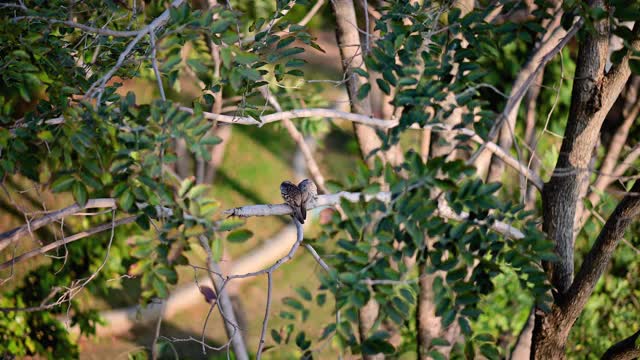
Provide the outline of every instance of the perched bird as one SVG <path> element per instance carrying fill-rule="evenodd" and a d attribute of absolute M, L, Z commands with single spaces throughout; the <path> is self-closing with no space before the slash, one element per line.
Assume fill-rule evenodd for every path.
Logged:
<path fill-rule="evenodd" d="M 306 209 L 303 202 L 303 197 L 302 193 L 298 187 L 294 184 L 289 181 L 283 181 L 280 186 L 281 194 L 287 205 L 288 205 L 292 208 L 293 212 L 292 216 L 296 219 L 303 225 L 306 218 Z"/>
<path fill-rule="evenodd" d="M 314 205 L 317 200 L 317 188 L 314 182 L 309 179 L 305 179 L 299 183 L 298 186 L 302 194 L 303 203 L 305 210 L 309 208 Z"/>

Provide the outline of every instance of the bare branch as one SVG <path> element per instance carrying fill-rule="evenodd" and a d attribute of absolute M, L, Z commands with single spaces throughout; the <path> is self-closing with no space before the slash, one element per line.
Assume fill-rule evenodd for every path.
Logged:
<path fill-rule="evenodd" d="M 623 198 L 605 224 L 594 244 L 585 258 L 579 272 L 571 286 L 561 300 L 560 305 L 565 315 L 565 321 L 570 327 L 579 315 L 591 294 L 598 280 L 604 272 L 617 245 L 624 235 L 625 230 L 640 213 L 640 182 L 636 182 L 628 194 Z"/>
<path fill-rule="evenodd" d="M 43 16 L 19 16 L 14 18 L 11 20 L 18 22 L 18 21 L 41 20 L 51 24 L 59 24 L 71 27 L 76 28 L 83 31 L 88 33 L 92 33 L 100 35 L 118 37 L 131 37 L 140 35 L 141 32 L 145 31 L 145 29 L 128 31 L 121 31 L 102 28 L 98 28 L 89 26 L 71 21 L 67 21 L 55 19 L 48 18 Z"/>
<path fill-rule="evenodd" d="M 157 56 L 156 58 L 157 49 L 154 31 L 152 29 L 149 33 L 150 41 L 152 49 L 151 53 L 152 65 L 158 85 L 159 90 L 162 101 L 166 101 L 166 98 L 164 88 L 161 77 L 161 74 L 158 67 Z"/>
<path fill-rule="evenodd" d="M 328 193 L 328 190 L 325 185 L 325 180 L 313 155 L 303 136 L 290 119 L 283 119 L 283 124 L 294 141 L 296 142 L 306 161 L 308 170 L 318 188 L 324 193 Z M 259 90 L 263 96 L 278 112 L 282 112 L 282 108 L 277 100 L 269 91 L 268 86 L 262 86 Z"/>
<path fill-rule="evenodd" d="M 19 238 L 44 226 L 57 221 L 67 216 L 77 213 L 86 209 L 97 208 L 107 208 L 116 209 L 116 204 L 115 199 L 109 198 L 101 198 L 97 199 L 89 199 L 83 208 L 76 204 L 48 214 L 35 220 L 29 222 L 25 225 L 0 234 L 0 252 L 14 241 Z"/>
<path fill-rule="evenodd" d="M 16 257 L 4 263 L 0 264 L 0 270 L 10 267 L 19 262 L 27 260 L 36 256 L 44 254 L 54 249 L 64 245 L 87 237 L 97 233 L 111 229 L 112 226 L 118 226 L 133 223 L 137 216 L 131 216 L 117 220 L 112 223 L 104 224 L 59 240 L 48 244 L 42 247 L 33 250 Z"/>
<path fill-rule="evenodd" d="M 222 282 L 220 279 L 213 276 L 211 274 L 220 272 L 218 265 L 214 262 L 212 252 L 207 239 L 204 235 L 199 237 L 201 246 L 203 247 L 207 255 L 207 266 L 210 278 L 216 290 L 218 306 L 218 308 L 223 319 L 228 338 L 231 342 L 236 358 L 240 360 L 249 360 L 246 344 L 238 330 L 232 303 L 228 293 L 224 291 L 224 286 L 226 282 Z"/>
<path fill-rule="evenodd" d="M 261 332 L 258 349 L 256 355 L 256 359 L 260 360 L 262 353 L 265 341 L 266 331 L 267 333 L 268 322 L 272 297 L 272 273 L 268 271 L 267 276 L 268 281 L 267 284 L 267 296 L 266 303 L 265 314 L 262 327 Z"/>
<path fill-rule="evenodd" d="M 86 97 L 91 97 L 96 89 L 102 89 L 115 73 L 122 65 L 133 49 L 142 38 L 147 34 L 154 31 L 164 25 L 170 19 L 170 8 L 180 6 L 185 0 L 174 0 L 171 4 L 169 9 L 167 9 L 159 16 L 148 25 L 141 29 L 134 39 L 131 40 L 127 46 L 119 56 L 115 65 L 102 77 L 91 85 L 85 96 Z M 102 93 L 101 91 L 98 100 L 99 104 Z"/>
<path fill-rule="evenodd" d="M 158 350 L 156 346 L 158 338 L 160 337 L 160 331 L 163 318 L 166 307 L 166 301 L 163 301 L 161 307 L 162 305 L 157 321 L 153 340 L 151 346 L 151 348 L 152 360 L 157 360 L 158 358 Z"/>
<path fill-rule="evenodd" d="M 250 117 L 239 117 L 203 112 L 203 116 L 208 119 L 235 124 L 248 125 L 256 125 L 261 126 L 267 123 L 288 119 L 314 117 L 321 117 L 338 118 L 366 125 L 387 129 L 398 126 L 400 122 L 393 120 L 384 120 L 370 116 L 341 111 L 332 109 L 312 108 L 308 109 L 298 109 L 278 112 L 260 117 L 260 121 Z M 441 131 L 468 136 L 475 142 L 482 145 L 486 149 L 491 152 L 520 173 L 521 173 L 539 189 L 543 189 L 543 182 L 540 177 L 525 165 L 521 163 L 506 152 L 493 142 L 485 141 L 478 135 L 470 129 L 464 128 L 454 128 L 441 124 L 429 124 L 422 128 L 425 129 L 430 128 L 434 131 Z M 193 109 L 186 107 L 180 107 L 180 110 L 194 114 Z"/>
<path fill-rule="evenodd" d="M 374 194 L 366 194 L 354 192 L 347 192 L 343 191 L 335 194 L 319 195 L 316 203 L 308 207 L 308 209 L 319 207 L 333 206 L 339 205 L 341 198 L 351 202 L 357 202 L 363 199 L 367 201 L 377 200 L 387 202 L 391 202 L 391 192 L 381 192 Z M 288 215 L 292 213 L 291 208 L 285 204 L 266 204 L 264 205 L 252 205 L 225 210 L 223 213 L 232 216 L 244 217 L 261 216 Z M 442 198 L 438 204 L 438 215 L 449 219 L 461 221 L 468 219 L 469 214 L 463 212 L 458 214 L 452 209 L 448 205 Z M 496 222 L 492 227 L 493 230 L 501 234 L 517 239 L 524 238 L 524 234 L 519 230 L 503 222 Z"/>
<path fill-rule="evenodd" d="M 325 271 L 329 272 L 330 268 L 319 255 L 312 245 L 308 243 L 304 243 L 305 248 L 309 251 L 316 261 Z"/>
<path fill-rule="evenodd" d="M 565 47 L 581 27 L 583 23 L 583 19 L 578 19 L 565 34 L 561 27 L 555 30 L 554 36 L 550 37 L 548 41 L 542 44 L 533 55 L 530 61 L 525 68 L 528 71 L 521 71 L 520 74 L 513 87 L 504 109 L 495 122 L 489 134 L 488 139 L 492 141 L 496 136 L 504 123 L 513 112 L 517 110 L 522 99 L 531 85 L 532 85 L 537 75 L 551 59 Z M 480 156 L 485 147 L 483 146 L 470 158 L 470 163 L 474 163 Z M 550 50 L 549 45 L 556 43 Z"/>

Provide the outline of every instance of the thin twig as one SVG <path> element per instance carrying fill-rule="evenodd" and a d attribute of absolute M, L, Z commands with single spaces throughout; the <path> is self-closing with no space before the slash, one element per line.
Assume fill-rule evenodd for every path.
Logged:
<path fill-rule="evenodd" d="M 267 330 L 270 311 L 271 302 L 272 298 L 272 272 L 267 272 L 267 297 L 266 301 L 265 314 L 261 331 L 260 339 L 258 349 L 256 355 L 256 359 L 260 360 L 265 342 L 265 338 Z"/>
<path fill-rule="evenodd" d="M 51 223 L 56 222 L 65 217 L 76 213 L 86 209 L 97 208 L 116 208 L 116 199 L 108 198 L 89 199 L 83 208 L 77 204 L 49 213 L 49 214 L 35 220 L 28 221 L 27 224 L 9 231 L 0 234 L 0 251 L 19 238 L 40 228 Z"/>
<path fill-rule="evenodd" d="M 0 270 L 5 269 L 19 262 L 27 260 L 36 256 L 44 254 L 63 245 L 85 238 L 94 234 L 110 229 L 112 225 L 118 226 L 135 222 L 136 216 L 131 216 L 129 217 L 123 218 L 107 224 L 100 225 L 90 229 L 73 235 L 51 243 L 23 254 L 19 256 L 15 257 L 8 261 L 0 264 Z"/>

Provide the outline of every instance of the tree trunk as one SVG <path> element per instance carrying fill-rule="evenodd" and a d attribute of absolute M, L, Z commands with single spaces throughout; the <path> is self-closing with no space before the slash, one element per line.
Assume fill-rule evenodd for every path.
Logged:
<path fill-rule="evenodd" d="M 543 229 L 556 245 L 556 252 L 560 259 L 557 263 L 547 265 L 552 274 L 551 282 L 557 293 L 562 294 L 567 290 L 572 281 L 574 269 L 574 222 L 580 185 L 588 174 L 587 167 L 591 159 L 592 151 L 596 143 L 603 120 L 620 92 L 621 86 L 616 86 L 614 90 L 604 71 L 608 50 L 608 19 L 603 19 L 595 24 L 597 33 L 588 35 L 580 45 L 573 87 L 570 112 L 564 137 L 555 170 L 549 182 L 543 188 Z M 591 2 L 592 7 L 604 7 L 603 0 Z M 628 77 L 628 72 L 622 85 Z"/>
<path fill-rule="evenodd" d="M 352 0 L 334 0 L 330 2 L 336 19 L 336 30 L 338 43 L 340 50 L 343 68 L 345 75 L 347 88 L 352 110 L 355 113 L 366 115 L 372 115 L 372 110 L 369 96 L 361 100 L 357 96 L 358 89 L 365 83 L 363 79 L 354 73 L 352 69 L 359 68 L 366 70 L 362 53 L 359 32 L 357 27 L 357 19 L 353 2 Z M 373 128 L 367 126 L 354 123 L 354 128 L 363 158 L 373 160 L 369 156 L 371 152 L 380 147 L 382 143 L 380 139 Z"/>

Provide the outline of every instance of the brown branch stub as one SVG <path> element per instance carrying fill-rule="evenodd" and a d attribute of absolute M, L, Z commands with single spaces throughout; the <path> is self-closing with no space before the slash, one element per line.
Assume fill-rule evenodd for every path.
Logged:
<path fill-rule="evenodd" d="M 604 360 L 630 360 L 635 359 L 640 357 L 640 346 L 637 345 L 637 341 L 640 336 L 640 330 L 631 336 L 615 344 L 608 349 L 603 355 L 601 359 Z"/>

